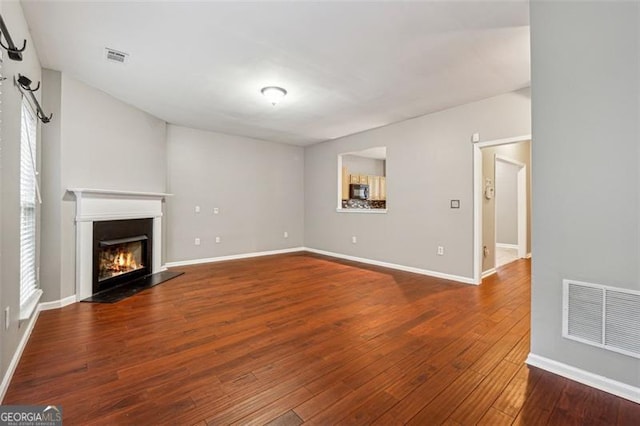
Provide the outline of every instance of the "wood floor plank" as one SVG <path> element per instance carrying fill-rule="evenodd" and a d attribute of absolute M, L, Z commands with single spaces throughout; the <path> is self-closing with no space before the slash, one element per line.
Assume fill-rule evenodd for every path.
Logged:
<path fill-rule="evenodd" d="M 477 424 L 483 426 L 505 426 L 510 425 L 514 422 L 514 418 L 494 408 L 490 408 L 483 416 Z"/>
<path fill-rule="evenodd" d="M 562 423 L 637 425 L 640 406 L 522 364 L 529 351 L 530 261 L 520 260 L 504 266 L 480 286 L 471 286 L 440 279 L 302 252 L 179 268 L 186 274 L 115 304 L 75 303 L 64 308 L 41 312 L 6 394 L 3 404 L 62 404 L 65 424 L 269 424 L 273 425 L 328 424 L 493 424 L 547 424 Z"/>
<path fill-rule="evenodd" d="M 541 376 L 543 375 L 542 371 L 534 367 L 529 367 L 523 364 L 515 375 L 495 401 L 492 406 L 496 409 L 510 416 L 515 418 L 521 410 L 523 405 L 527 401 Z"/>
<path fill-rule="evenodd" d="M 477 373 L 471 369 L 467 369 L 461 374 L 459 378 L 455 381 L 415 415 L 409 422 L 410 425 L 440 424 L 449 418 L 451 414 L 462 402 L 466 400 L 476 387 L 482 382 L 485 377 Z"/>
<path fill-rule="evenodd" d="M 516 365 L 508 361 L 503 360 L 482 381 L 467 397 L 464 401 L 451 415 L 451 419 L 462 424 L 476 424 L 491 407 L 494 402 L 498 397 L 516 373 L 518 369 Z"/>

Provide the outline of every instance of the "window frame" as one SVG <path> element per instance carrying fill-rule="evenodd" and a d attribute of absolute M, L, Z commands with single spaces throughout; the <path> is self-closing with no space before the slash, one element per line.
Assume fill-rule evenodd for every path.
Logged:
<path fill-rule="evenodd" d="M 39 247 L 38 235 L 40 193 L 38 183 L 37 161 L 38 157 L 38 145 L 37 141 L 38 129 L 37 115 L 25 96 L 23 96 L 21 106 L 20 161 L 20 178 L 19 182 L 20 208 L 20 270 L 19 293 L 19 320 L 26 320 L 33 314 L 43 292 L 39 287 L 39 255 L 38 251 Z M 26 182 L 28 188 L 23 187 Z"/>

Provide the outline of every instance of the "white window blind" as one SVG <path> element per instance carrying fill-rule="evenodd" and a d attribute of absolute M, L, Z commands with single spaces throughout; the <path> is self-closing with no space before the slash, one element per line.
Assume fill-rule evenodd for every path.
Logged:
<path fill-rule="evenodd" d="M 36 117 L 26 99 L 23 98 L 22 107 L 20 174 L 20 191 L 21 217 L 20 240 L 20 319 L 28 318 L 35 307 L 42 292 L 38 289 L 37 276 L 36 270 L 37 266 L 37 201 L 40 201 L 40 197 L 36 174 L 36 157 L 37 153 L 36 136 Z"/>

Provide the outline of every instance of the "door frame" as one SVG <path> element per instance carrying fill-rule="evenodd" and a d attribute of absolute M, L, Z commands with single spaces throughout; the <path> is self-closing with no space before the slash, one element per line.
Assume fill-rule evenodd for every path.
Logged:
<path fill-rule="evenodd" d="M 473 243 L 473 282 L 479 285 L 482 281 L 482 259 L 483 257 L 482 246 L 482 153 L 481 148 L 492 146 L 506 145 L 521 142 L 532 141 L 531 134 L 514 137 L 473 143 L 473 189 L 474 199 L 473 208 L 474 224 L 473 228 L 474 232 Z"/>
<path fill-rule="evenodd" d="M 517 249 L 519 258 L 525 258 L 527 253 L 527 182 L 526 178 L 527 174 L 527 168 L 526 164 L 502 155 L 496 154 L 494 160 L 494 171 L 498 161 L 518 167 L 517 178 Z M 497 247 L 497 195 L 498 191 L 496 191 L 496 207 L 494 210 L 494 228 L 496 235 L 494 242 Z M 494 185 L 497 189 L 497 182 L 494 182 Z M 494 267 L 496 267 L 495 260 L 494 261 Z"/>

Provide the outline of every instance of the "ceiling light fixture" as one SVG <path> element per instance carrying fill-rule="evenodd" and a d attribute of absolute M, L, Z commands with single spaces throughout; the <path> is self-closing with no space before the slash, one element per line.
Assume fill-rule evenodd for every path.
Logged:
<path fill-rule="evenodd" d="M 280 87 L 272 86 L 261 88 L 261 92 L 274 106 L 281 100 L 286 96 L 287 92 L 286 90 Z"/>

